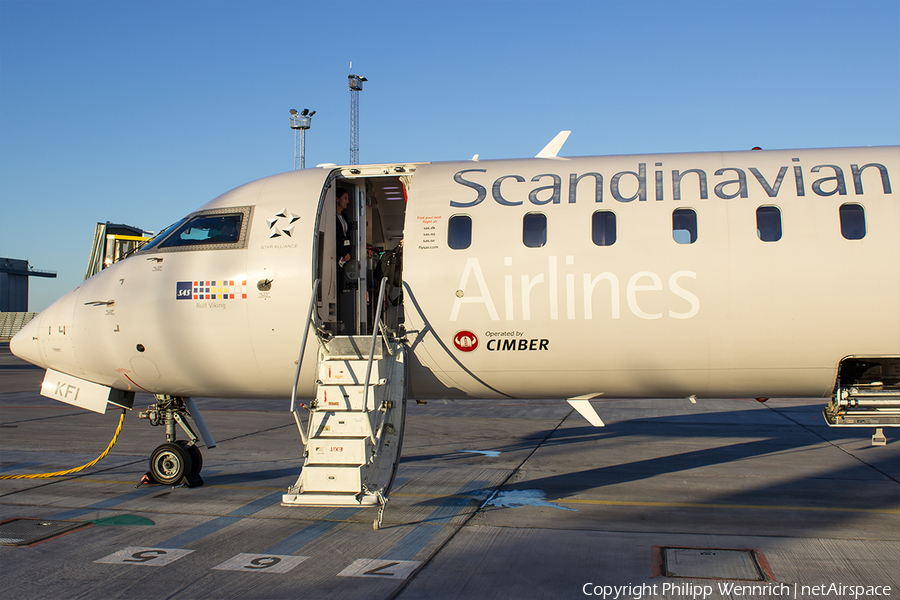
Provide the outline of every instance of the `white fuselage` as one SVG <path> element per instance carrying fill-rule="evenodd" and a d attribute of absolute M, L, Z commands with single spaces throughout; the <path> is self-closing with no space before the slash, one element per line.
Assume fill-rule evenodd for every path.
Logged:
<path fill-rule="evenodd" d="M 309 169 L 264 178 L 229 191 L 197 210 L 197 214 L 240 213 L 245 217 L 239 243 L 146 250 L 105 269 L 44 311 L 13 340 L 12 351 L 36 364 L 114 388 L 183 396 L 289 397 L 314 280 L 322 279 L 317 315 L 326 323 L 334 323 L 336 257 L 334 193 L 336 186 L 351 187 L 358 235 L 353 254 L 364 265 L 355 299 L 359 316 L 378 295 L 366 246 L 377 252 L 394 248 L 402 235 L 402 294 L 395 292 L 410 352 L 409 394 L 413 398 L 494 397 L 566 398 L 601 393 L 608 397 L 829 397 L 840 361 L 847 356 L 900 356 L 900 148 L 888 147 L 426 163 Z M 315 380 L 315 336 L 310 336 L 300 378 L 300 394 L 311 396 Z M 381 194 L 387 183 L 402 185 L 405 199 L 387 200 Z M 357 333 L 366 333 L 367 317 L 358 316 Z"/>

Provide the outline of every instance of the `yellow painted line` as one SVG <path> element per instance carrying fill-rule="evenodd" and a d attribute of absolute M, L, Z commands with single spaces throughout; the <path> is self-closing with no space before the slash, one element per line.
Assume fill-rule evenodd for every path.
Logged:
<path fill-rule="evenodd" d="M 653 502 L 633 501 L 611 501 L 562 498 L 564 499 L 547 499 L 548 502 L 564 504 L 585 504 L 615 506 L 632 506 L 670 508 L 699 508 L 761 510 L 776 510 L 822 512 L 847 512 L 877 514 L 887 514 L 900 515 L 900 510 L 890 509 L 873 509 L 842 507 L 817 507 L 795 506 L 765 505 L 749 505 L 702 503 Z"/>
<path fill-rule="evenodd" d="M 413 493 L 398 493 L 389 494 L 393 497 L 427 498 L 431 499 L 436 498 L 474 498 L 470 495 L 448 494 L 435 494 Z"/>
<path fill-rule="evenodd" d="M 286 488 L 283 486 L 249 486 L 227 485 L 210 485 L 204 484 L 204 487 L 215 489 L 251 490 L 272 491 L 284 491 L 284 493 L 288 493 Z"/>
<path fill-rule="evenodd" d="M 841 507 L 817 507 L 774 505 L 750 505 L 728 504 L 632 501 L 595 500 L 566 498 L 546 499 L 547 502 L 563 504 L 580 504 L 614 506 L 654 507 L 659 508 L 702 508 L 725 509 L 760 510 L 774 510 L 820 512 L 848 512 L 878 514 L 900 515 L 900 510 L 890 509 L 872 509 Z M 431 494 L 395 493 L 390 496 L 395 497 L 426 498 L 472 498 L 472 496 L 449 494 L 451 495 Z"/>
<path fill-rule="evenodd" d="M 228 485 L 211 485 L 205 484 L 204 487 L 214 489 L 256 490 L 265 491 L 275 491 L 284 489 L 286 494 L 286 488 L 282 487 L 266 486 L 250 486 Z M 109 480 L 99 479 L 94 479 L 76 478 L 69 481 L 77 482 L 107 484 L 126 485 L 136 486 L 136 481 Z M 170 486 L 159 486 L 159 484 L 147 484 L 162 487 L 172 487 Z"/>
<path fill-rule="evenodd" d="M 798 511 L 809 512 L 843 512 L 875 514 L 900 515 L 900 509 L 873 509 L 842 507 L 817 507 L 778 505 L 763 505 L 696 503 L 633 501 L 596 500 L 568 498 L 546 499 L 547 502 L 563 504 L 577 504 L 611 506 L 651 507 L 662 508 L 695 508 L 718 509 L 763 510 Z M 420 498 L 427 499 L 444 498 L 477 499 L 470 495 L 450 494 L 398 493 L 390 494 L 390 497 Z M 285 488 L 280 487 L 266 486 L 208 485 L 204 487 L 239 490 L 277 491 Z M 77 478 L 78 482 L 125 485 L 136 485 L 133 481 L 106 480 Z"/>
<path fill-rule="evenodd" d="M 443 498 L 466 499 L 476 501 L 482 500 L 473 495 L 461 494 L 427 494 L 405 493 L 392 493 L 388 496 L 392 498 L 396 497 L 417 498 L 430 499 Z M 484 495 L 484 499 L 488 498 Z"/>

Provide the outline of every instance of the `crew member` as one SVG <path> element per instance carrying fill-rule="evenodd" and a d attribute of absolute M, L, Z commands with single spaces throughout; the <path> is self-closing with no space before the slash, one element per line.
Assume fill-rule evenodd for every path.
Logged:
<path fill-rule="evenodd" d="M 336 239 L 337 275 L 336 279 L 337 287 L 337 330 L 345 335 L 353 335 L 353 307 L 352 290 L 348 294 L 346 290 L 347 284 L 347 278 L 344 267 L 352 259 L 353 251 L 351 228 L 343 213 L 350 203 L 349 193 L 346 189 L 338 187 L 336 191 Z"/>

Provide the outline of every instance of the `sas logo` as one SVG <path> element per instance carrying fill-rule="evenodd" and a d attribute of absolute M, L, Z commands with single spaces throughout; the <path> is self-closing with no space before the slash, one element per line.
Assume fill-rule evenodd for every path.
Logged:
<path fill-rule="evenodd" d="M 233 280 L 208 280 L 182 281 L 176 282 L 176 299 L 211 300 L 247 300 L 247 281 L 243 278 Z"/>
<path fill-rule="evenodd" d="M 478 340 L 476 335 L 469 331 L 464 330 L 457 333 L 454 337 L 454 344 L 457 349 L 462 352 L 470 352 L 474 350 L 478 347 Z"/>
<path fill-rule="evenodd" d="M 176 293 L 176 298 L 180 300 L 183 299 L 192 299 L 192 284 L 191 280 L 186 282 L 177 282 Z"/>

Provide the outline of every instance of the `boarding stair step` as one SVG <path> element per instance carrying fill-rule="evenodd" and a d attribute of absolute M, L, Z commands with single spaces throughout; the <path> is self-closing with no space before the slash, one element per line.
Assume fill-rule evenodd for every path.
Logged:
<path fill-rule="evenodd" d="M 340 386 L 318 386 L 316 394 L 316 408 L 320 410 L 364 412 L 366 402 L 370 411 L 377 408 L 383 398 L 382 386 L 370 386 L 366 395 L 366 386 L 360 385 Z"/>
<path fill-rule="evenodd" d="M 369 336 L 336 336 L 323 342 L 324 353 L 329 360 L 368 360 L 371 346 L 372 338 Z M 384 346 L 380 337 L 375 344 L 374 359 L 379 360 L 383 358 L 384 354 Z"/>
<path fill-rule="evenodd" d="M 367 413 L 358 411 L 344 411 L 316 410 L 311 413 L 310 439 L 346 438 L 359 437 L 368 437 L 368 429 L 366 425 Z"/>
<path fill-rule="evenodd" d="M 316 493 L 312 492 L 294 493 L 290 493 L 283 495 L 283 503 L 289 505 L 296 505 L 312 507 L 332 507 L 355 506 L 379 506 L 379 501 L 377 496 L 364 494 L 350 493 Z"/>
<path fill-rule="evenodd" d="M 366 436 L 361 438 L 311 438 L 307 446 L 308 454 L 305 465 L 319 465 L 338 466 L 353 465 L 358 467 L 366 464 L 372 458 L 372 447 L 370 438 Z"/>
<path fill-rule="evenodd" d="M 319 362 L 317 385 L 361 385 L 365 382 L 368 365 L 368 360 L 358 360 L 336 359 L 329 357 Z M 373 360 L 372 368 L 368 380 L 371 385 L 381 385 L 386 383 L 386 378 L 381 374 L 383 370 L 384 360 Z"/>

